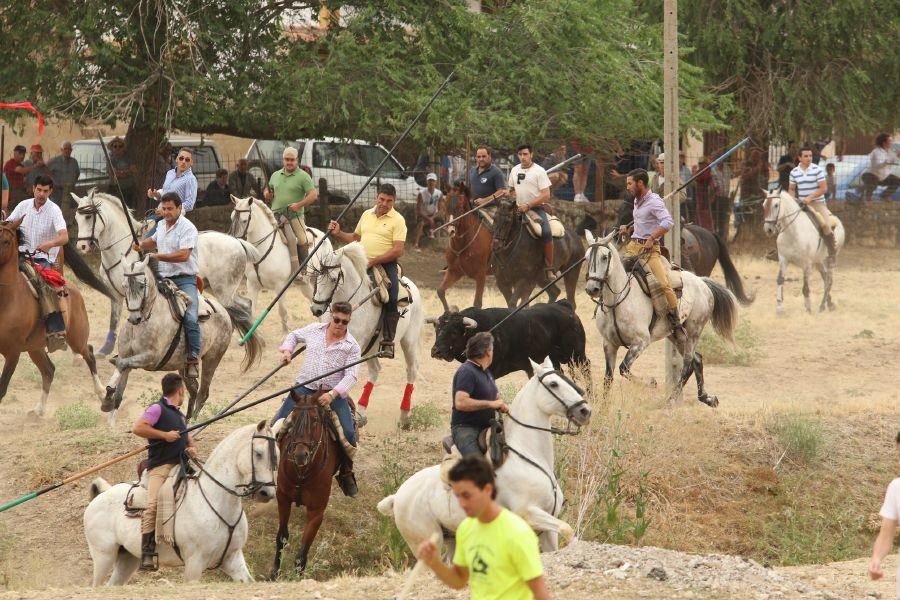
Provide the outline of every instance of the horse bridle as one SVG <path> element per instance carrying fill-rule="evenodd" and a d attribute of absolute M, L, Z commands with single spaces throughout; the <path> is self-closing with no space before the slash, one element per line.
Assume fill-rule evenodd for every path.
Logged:
<path fill-rule="evenodd" d="M 252 201 L 247 209 L 243 209 L 233 208 L 233 212 L 238 213 L 236 214 L 248 213 L 246 224 L 243 232 L 238 238 L 246 241 L 250 241 L 247 238 L 252 217 Z"/>
<path fill-rule="evenodd" d="M 141 320 L 148 321 L 152 314 L 153 305 L 151 303 L 149 310 L 145 316 L 144 311 L 148 296 L 147 291 L 149 284 L 146 280 L 146 274 L 142 268 L 141 270 L 135 273 L 124 273 L 125 278 L 132 278 L 141 276 L 145 278 L 144 287 L 144 291 L 141 297 L 140 305 L 136 308 L 132 307 L 129 301 L 128 286 L 126 286 L 125 294 L 124 295 L 126 308 L 131 312 L 137 311 L 141 316 Z"/>
<path fill-rule="evenodd" d="M 85 206 L 80 206 L 76 209 L 76 213 L 83 215 L 94 217 L 92 221 L 91 234 L 89 237 L 79 236 L 76 241 L 88 241 L 100 248 L 99 240 L 96 237 L 96 225 L 98 220 L 102 221 L 105 227 L 105 220 L 99 210 L 99 209 L 102 204 L 102 199 L 98 204 L 91 196 L 90 200 L 90 204 Z"/>
<path fill-rule="evenodd" d="M 296 417 L 291 424 L 291 429 L 284 434 L 286 438 L 284 457 L 295 465 L 297 469 L 307 468 L 324 445 L 326 457 L 319 469 L 324 468 L 327 461 L 328 446 L 324 442 L 327 435 L 325 408 L 314 401 L 312 403 L 302 404 L 297 404 L 293 410 L 298 413 Z M 307 426 L 310 421 L 311 413 L 318 416 L 321 427 L 321 434 L 314 440 L 300 439 L 307 434 Z M 307 458 L 301 463 L 297 461 L 294 450 L 298 445 L 308 449 Z M 306 474 L 301 481 L 306 479 L 313 474 Z"/>
<path fill-rule="evenodd" d="M 246 488 L 242 496 L 249 496 L 254 494 L 264 487 L 275 486 L 274 474 L 277 470 L 278 466 L 277 462 L 276 441 L 274 437 L 270 435 L 265 435 L 255 432 L 251 440 L 251 480 L 249 484 L 239 484 L 236 488 Z M 256 440 L 265 440 L 268 446 L 270 469 L 273 475 L 272 481 L 258 481 L 257 474 L 253 457 L 254 446 L 253 445 Z"/>
<path fill-rule="evenodd" d="M 802 206 L 795 212 L 783 217 L 781 215 L 781 204 L 779 203 L 778 209 L 775 217 L 771 219 L 764 219 L 764 224 L 769 224 L 774 225 L 776 232 L 780 233 L 784 231 L 793 224 L 793 223 L 804 210 Z M 791 218 L 790 222 L 784 225 L 779 226 L 779 221 L 788 219 Z M 775 196 L 767 196 L 766 201 L 771 198 L 775 198 Z"/>
<path fill-rule="evenodd" d="M 519 425 L 525 428 L 547 432 L 558 435 L 575 435 L 579 433 L 581 426 L 574 422 L 573 417 L 573 413 L 577 408 L 588 404 L 584 397 L 584 390 L 568 377 L 559 370 L 554 368 L 538 376 L 538 381 L 551 396 L 566 410 L 567 422 L 566 429 L 560 429 L 552 426 L 548 428 L 528 424 L 520 421 L 514 417 L 508 412 L 506 416 Z M 581 400 L 569 406 L 544 380 L 551 375 L 556 375 L 575 390 L 581 396 Z"/>
<path fill-rule="evenodd" d="M 605 310 L 613 309 L 623 302 L 631 292 L 631 280 L 632 274 L 629 275 L 623 288 L 617 292 L 610 286 L 608 277 L 611 261 L 607 261 L 606 268 L 602 276 L 591 274 L 596 258 L 599 246 L 607 245 L 595 240 L 589 247 L 588 269 L 585 274 L 585 282 L 595 281 L 601 286 L 601 294 L 603 286 L 614 295 L 614 303 L 610 305 L 603 304 L 602 298 L 594 301 Z"/>
<path fill-rule="evenodd" d="M 326 308 L 330 306 L 336 293 L 344 278 L 344 272 L 339 260 L 336 265 L 326 265 L 323 263 L 319 268 L 314 269 L 313 290 L 312 304 L 319 304 L 325 306 Z M 323 300 L 316 299 L 316 295 L 318 290 L 318 280 L 320 276 L 335 268 L 339 269 L 339 273 L 336 281 L 327 299 Z M 364 272 L 360 277 L 360 281 L 357 287 L 354 291 L 346 300 L 348 302 L 352 301 L 361 288 L 363 284 L 367 279 L 367 275 Z"/>

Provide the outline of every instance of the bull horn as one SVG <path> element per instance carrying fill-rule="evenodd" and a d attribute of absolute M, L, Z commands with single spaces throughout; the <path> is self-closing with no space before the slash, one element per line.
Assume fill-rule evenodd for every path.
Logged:
<path fill-rule="evenodd" d="M 464 325 L 467 329 L 473 329 L 478 327 L 478 326 L 477 322 L 473 319 L 468 317 L 464 317 L 463 316 L 462 321 Z"/>
<path fill-rule="evenodd" d="M 459 307 L 456 305 L 450 305 L 449 310 L 449 312 L 454 313 L 458 313 L 459 311 Z"/>
<path fill-rule="evenodd" d="M 425 319 L 425 323 L 428 324 L 432 324 L 436 323 L 439 319 L 438 317 L 429 317 Z"/>

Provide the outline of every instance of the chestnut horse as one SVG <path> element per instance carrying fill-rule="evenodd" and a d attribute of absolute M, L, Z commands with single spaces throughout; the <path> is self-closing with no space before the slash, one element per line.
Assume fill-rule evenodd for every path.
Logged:
<path fill-rule="evenodd" d="M 276 550 L 271 575 L 272 581 L 278 577 L 282 552 L 288 540 L 288 524 L 293 504 L 306 506 L 306 523 L 301 539 L 301 544 L 295 559 L 295 568 L 300 574 L 305 570 L 310 549 L 324 518 L 324 514 L 331 495 L 332 480 L 340 464 L 340 448 L 329 432 L 330 416 L 327 409 L 319 405 L 318 398 L 323 394 L 321 390 L 311 395 L 295 395 L 296 406 L 279 431 L 278 436 L 280 459 L 278 468 L 276 496 L 279 518 L 279 527 L 276 539 Z"/>
<path fill-rule="evenodd" d="M 20 219 L 7 224 L 0 222 L 0 330 L 3 334 L 0 338 L 0 353 L 6 359 L 0 379 L 0 400 L 6 394 L 10 380 L 16 368 L 21 352 L 27 352 L 40 372 L 42 379 L 42 395 L 32 414 L 43 416 L 54 375 L 55 368 L 46 351 L 46 334 L 40 308 L 19 268 L 18 254 L 19 238 L 18 226 L 22 223 Z M 83 298 L 77 288 L 68 283 L 65 288 L 67 292 L 66 339 L 71 350 L 82 357 L 87 364 L 93 379 L 95 392 L 101 400 L 104 395 L 104 389 L 98 377 L 93 349 L 88 343 L 89 333 L 89 321 Z"/>
<path fill-rule="evenodd" d="M 450 311 L 446 298 L 446 292 L 456 281 L 465 276 L 475 280 L 476 287 L 473 306 L 481 309 L 485 281 L 490 269 L 490 258 L 492 243 L 492 234 L 477 213 L 472 213 L 448 226 L 449 242 L 445 253 L 447 268 L 437 290 L 437 294 L 446 312 Z M 449 207 L 452 219 L 473 208 L 467 194 L 464 190 Z"/>

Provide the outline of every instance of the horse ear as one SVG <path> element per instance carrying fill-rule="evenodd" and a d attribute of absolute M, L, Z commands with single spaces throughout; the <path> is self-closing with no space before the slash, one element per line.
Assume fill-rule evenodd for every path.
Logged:
<path fill-rule="evenodd" d="M 593 244 L 595 240 L 594 236 L 590 230 L 586 229 L 584 231 L 586 239 L 589 245 Z"/>
<path fill-rule="evenodd" d="M 10 228 L 14 230 L 19 228 L 24 219 L 24 216 L 13 221 L 9 221 L 8 224 Z"/>
<path fill-rule="evenodd" d="M 239 199 L 235 196 L 232 193 L 230 196 L 230 200 L 231 204 L 233 207 L 236 206 L 237 202 Z"/>
<path fill-rule="evenodd" d="M 554 369 L 554 366 L 552 361 L 549 355 L 545 357 L 545 358 L 541 365 L 541 367 L 545 368 L 546 369 Z"/>
<path fill-rule="evenodd" d="M 267 421 L 265 420 L 261 420 L 257 425 L 257 431 L 262 432 L 267 426 Z"/>
<path fill-rule="evenodd" d="M 140 262 L 140 264 L 142 268 L 146 268 L 147 267 L 149 263 L 151 258 L 151 254 L 149 253 L 148 252 Z"/>
<path fill-rule="evenodd" d="M 83 198 L 78 196 L 74 192 L 70 192 L 70 194 L 73 200 L 80 206 L 80 205 L 83 200 Z"/>
<path fill-rule="evenodd" d="M 530 365 L 533 372 L 537 372 L 543 366 L 537 363 L 536 363 L 529 358 L 528 360 L 529 360 Z"/>

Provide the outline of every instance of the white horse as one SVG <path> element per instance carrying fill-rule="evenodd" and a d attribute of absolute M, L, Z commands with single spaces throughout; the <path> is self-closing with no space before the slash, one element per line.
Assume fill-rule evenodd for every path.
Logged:
<path fill-rule="evenodd" d="M 788 263 L 798 266 L 803 271 L 803 288 L 804 304 L 807 312 L 811 312 L 809 281 L 810 270 L 813 266 L 818 270 L 823 280 L 824 288 L 819 310 L 824 311 L 826 307 L 830 310 L 837 308 L 831 298 L 831 290 L 833 282 L 833 272 L 826 265 L 827 250 L 818 228 L 806 215 L 794 197 L 784 191 L 775 191 L 767 194 L 763 207 L 764 215 L 764 231 L 770 237 L 777 233 L 776 242 L 779 260 L 776 294 L 776 310 L 778 314 L 784 313 L 783 298 L 783 287 Z M 845 229 L 838 218 L 834 233 L 836 247 L 838 254 L 845 241 Z"/>
<path fill-rule="evenodd" d="M 116 369 L 109 381 L 101 410 L 109 413 L 109 425 L 113 426 L 117 411 L 121 403 L 130 371 L 137 368 L 152 371 L 166 371 L 179 370 L 184 375 L 185 340 L 181 323 L 174 318 L 168 302 L 158 292 L 155 260 L 148 255 L 143 260 L 126 262 L 124 275 L 120 284 L 125 292 L 128 321 L 123 327 L 118 356 L 114 362 Z M 187 413 L 188 419 L 197 415 L 209 395 L 209 387 L 219 363 L 229 347 L 231 335 L 235 328 L 244 335 L 252 325 L 252 317 L 243 307 L 225 306 L 217 300 L 200 295 L 199 315 L 209 314 L 208 318 L 200 321 L 201 338 L 200 375 L 199 389 L 192 378 L 185 379 L 190 398 Z M 262 341 L 255 331 L 244 347 L 245 357 L 241 367 L 245 370 L 257 361 L 262 350 Z"/>
<path fill-rule="evenodd" d="M 144 222 L 138 221 L 130 210 L 126 212 L 118 197 L 92 190 L 84 197 L 71 194 L 78 206 L 75 215 L 78 228 L 77 249 L 85 254 L 93 247 L 99 248 L 101 255 L 101 276 L 123 300 L 126 294 L 122 284 L 125 263 L 137 257 L 131 248 L 132 238 L 128 223 L 130 221 L 139 237 L 146 229 Z M 256 249 L 252 245 L 218 232 L 206 231 L 199 234 L 198 243 L 199 274 L 208 282 L 207 289 L 223 303 L 229 305 L 239 302 L 237 291 L 245 273 L 246 267 L 259 259 Z M 116 326 L 112 325 L 101 353 L 111 353 L 116 340 Z M 117 324 L 122 302 L 117 310 L 113 311 Z"/>
<path fill-rule="evenodd" d="M 679 316 L 687 335 L 674 337 L 667 319 L 659 318 L 652 324 L 654 308 L 650 298 L 642 290 L 634 275 L 627 272 L 612 241 L 617 231 L 597 240 L 589 231 L 585 231 L 588 244 L 586 255 L 587 268 L 585 291 L 598 305 L 595 315 L 596 326 L 604 338 L 603 346 L 606 365 L 605 388 L 610 386 L 618 350 L 624 345 L 628 350 L 619 368 L 621 376 L 631 378 L 631 365 L 652 342 L 670 337 L 683 359 L 681 375 L 674 391 L 674 398 L 680 398 L 681 390 L 693 372 L 696 376 L 699 401 L 713 407 L 718 405 L 718 398 L 705 392 L 702 357 L 696 350 L 700 335 L 707 322 L 712 321 L 715 331 L 722 337 L 732 343 L 737 317 L 736 299 L 729 290 L 708 278 L 699 277 L 688 271 L 680 272 L 683 283 L 682 296 L 678 304 Z"/>
<path fill-rule="evenodd" d="M 197 477 L 186 480 L 183 499 L 178 505 L 174 520 L 174 534 L 180 557 L 168 544 L 159 544 L 159 565 L 172 567 L 184 565 L 185 582 L 198 581 L 205 570 L 220 568 L 234 580 L 246 583 L 254 582 L 245 561 L 242 549 L 247 539 L 248 523 L 241 501 L 248 496 L 265 503 L 275 497 L 276 491 L 274 481 L 277 456 L 271 431 L 264 422 L 244 426 L 232 432 L 214 448 Z M 86 539 L 93 562 L 93 586 L 99 586 L 112 573 L 107 585 L 124 585 L 139 567 L 141 552 L 141 520 L 124 515 L 124 503 L 132 484 L 122 483 L 112 486 L 101 477 L 92 482 L 90 490 L 92 500 L 86 508 L 83 519 Z"/>
<path fill-rule="evenodd" d="M 282 288 L 292 273 L 289 250 L 284 237 L 280 234 L 275 215 L 265 203 L 252 197 L 243 199 L 232 196 L 233 210 L 231 216 L 230 234 L 237 238 L 251 243 L 256 249 L 259 256 L 247 267 L 246 274 L 248 291 L 251 303 L 251 313 L 255 314 L 257 297 L 261 289 L 277 290 Z M 310 259 L 304 273 L 297 280 L 302 292 L 308 299 L 312 298 L 313 291 L 312 274 L 318 269 L 320 256 L 333 251 L 332 243 L 327 239 Z M 310 251 L 325 234 L 318 229 L 306 227 Z M 278 303 L 278 308 L 283 330 L 288 332 L 288 317 L 284 295 Z"/>
<path fill-rule="evenodd" d="M 347 301 L 354 305 L 353 317 L 349 327 L 351 333 L 361 346 L 364 355 L 380 341 L 381 335 L 375 333 L 383 310 L 372 297 L 373 288 L 367 273 L 367 258 L 360 242 L 353 242 L 337 250 L 323 255 L 318 269 L 314 275 L 314 290 L 311 306 L 312 313 L 318 318 L 327 312 L 333 301 Z M 410 291 L 411 301 L 408 307 L 402 311 L 395 338 L 402 348 L 406 364 L 407 380 L 400 408 L 400 424 L 405 425 L 408 421 L 414 385 L 417 376 L 418 366 L 419 341 L 424 323 L 424 308 L 420 292 L 412 281 L 402 277 Z M 367 362 L 369 376 L 358 402 L 358 409 L 364 416 L 373 389 L 381 369 L 379 358 Z"/>
<path fill-rule="evenodd" d="M 584 399 L 581 390 L 554 368 L 548 356 L 541 365 L 530 361 L 535 374 L 519 392 L 510 407 L 510 413 L 504 422 L 505 436 L 509 451 L 506 460 L 496 473 L 497 500 L 502 505 L 524 518 L 538 534 L 542 551 L 557 550 L 559 533 L 570 538 L 573 534 L 571 527 L 557 518 L 563 508 L 564 496 L 555 475 L 553 432 L 563 432 L 551 427 L 551 417 L 560 416 L 579 427 L 589 422 L 592 410 Z M 396 526 L 414 553 L 419 544 L 434 534 L 441 535 L 444 530 L 454 532 L 465 517 L 450 489 L 441 480 L 439 464 L 419 471 L 404 482 L 395 493 L 381 500 L 377 506 L 379 512 L 394 519 Z"/>

